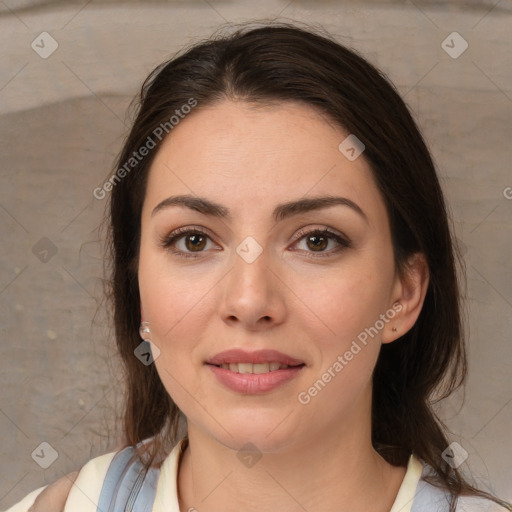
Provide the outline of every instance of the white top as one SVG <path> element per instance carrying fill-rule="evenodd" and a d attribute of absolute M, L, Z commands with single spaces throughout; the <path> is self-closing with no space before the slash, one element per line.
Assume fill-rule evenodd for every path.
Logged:
<path fill-rule="evenodd" d="M 69 494 L 65 507 L 63 512 L 97 512 L 97 506 L 104 478 L 111 462 L 116 453 L 112 452 L 90 460 L 82 468 Z M 411 512 L 413 505 L 420 506 L 422 512 L 439 511 L 435 497 L 428 489 L 431 487 L 418 488 L 424 465 L 412 454 L 409 459 L 405 475 L 390 512 Z M 181 447 L 184 440 L 183 438 L 173 449 L 162 464 L 161 468 L 152 512 L 180 512 L 177 489 L 177 481 Z M 502 512 L 506 510 L 492 502 L 475 498 L 460 498 L 457 507 L 457 512 Z M 37 497 L 47 486 L 44 486 L 32 492 L 19 502 L 5 512 L 28 512 Z"/>

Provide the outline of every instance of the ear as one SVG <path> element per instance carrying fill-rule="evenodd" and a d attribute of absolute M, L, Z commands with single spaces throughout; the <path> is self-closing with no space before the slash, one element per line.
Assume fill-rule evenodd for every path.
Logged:
<path fill-rule="evenodd" d="M 386 325 L 382 337 L 382 343 L 389 343 L 399 338 L 408 332 L 414 325 L 420 314 L 429 284 L 429 270 L 426 258 L 423 253 L 415 253 L 408 260 L 403 277 L 397 273 L 391 297 L 390 310 L 394 310 L 396 314 Z"/>

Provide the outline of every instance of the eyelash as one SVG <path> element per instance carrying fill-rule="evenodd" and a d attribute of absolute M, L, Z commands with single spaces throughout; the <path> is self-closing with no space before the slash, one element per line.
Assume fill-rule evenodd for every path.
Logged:
<path fill-rule="evenodd" d="M 330 257 L 344 249 L 351 247 L 351 241 L 330 230 L 329 228 L 317 229 L 308 230 L 300 230 L 293 244 L 295 244 L 307 236 L 316 235 L 332 239 L 339 243 L 341 248 L 324 252 L 315 253 L 314 251 L 305 251 L 310 254 L 307 257 L 313 258 Z M 204 236 L 211 239 L 209 235 L 205 231 L 200 228 L 183 227 L 174 231 L 160 240 L 161 245 L 167 250 L 181 257 L 188 258 L 196 258 L 201 256 L 204 251 L 200 251 L 196 253 L 189 253 L 175 249 L 172 245 L 174 242 L 188 235 L 194 234 Z"/>

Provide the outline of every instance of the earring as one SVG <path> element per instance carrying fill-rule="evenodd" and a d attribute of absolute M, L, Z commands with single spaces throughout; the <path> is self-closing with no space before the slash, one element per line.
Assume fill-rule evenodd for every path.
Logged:
<path fill-rule="evenodd" d="M 397 332 L 397 328 L 393 326 L 392 329 L 393 332 Z"/>
<path fill-rule="evenodd" d="M 146 350 L 147 347 L 144 347 L 138 354 L 139 346 L 134 352 L 137 357 L 147 366 L 156 360 L 160 355 L 160 350 L 157 345 L 153 342 L 151 332 L 149 326 L 149 322 L 143 321 L 140 325 L 139 330 L 139 334 L 143 341 L 144 342 L 149 343 L 149 351 Z"/>
<path fill-rule="evenodd" d="M 151 332 L 149 326 L 149 322 L 145 321 L 140 323 L 139 334 L 143 341 L 151 342 Z"/>

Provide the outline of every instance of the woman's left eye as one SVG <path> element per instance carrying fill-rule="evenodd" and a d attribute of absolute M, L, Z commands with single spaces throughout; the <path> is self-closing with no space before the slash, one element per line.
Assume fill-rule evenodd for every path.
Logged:
<path fill-rule="evenodd" d="M 351 242 L 346 238 L 326 228 L 299 232 L 293 245 L 297 245 L 299 242 L 304 241 L 308 249 L 300 249 L 307 253 L 317 253 L 307 257 L 322 257 L 329 256 L 351 246 Z M 203 253 L 207 245 L 207 241 L 211 239 L 209 235 L 201 229 L 195 228 L 181 228 L 161 239 L 161 245 L 168 250 L 180 256 L 191 258 L 196 257 Z M 325 251 L 331 240 L 338 244 L 338 249 L 333 249 Z M 184 242 L 181 248 L 177 247 L 180 242 Z"/>
<path fill-rule="evenodd" d="M 318 253 L 308 257 L 324 257 L 333 255 L 333 253 L 337 253 L 342 249 L 351 247 L 351 242 L 346 238 L 326 228 L 324 229 L 316 229 L 306 232 L 298 232 L 297 242 L 304 241 L 307 248 L 313 248 L 312 252 L 306 249 L 305 251 L 311 253 Z M 334 241 L 338 244 L 338 248 L 327 251 L 323 250 L 328 246 L 329 241 Z"/>

